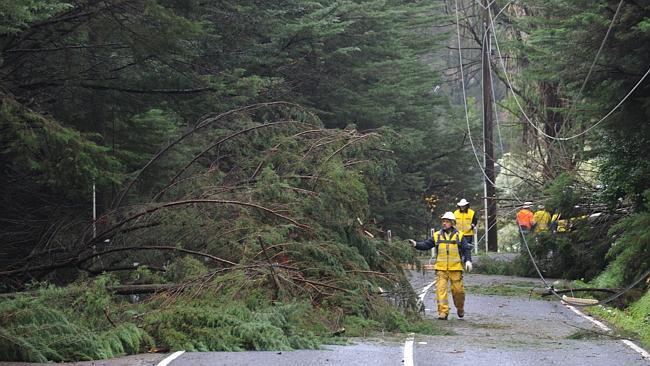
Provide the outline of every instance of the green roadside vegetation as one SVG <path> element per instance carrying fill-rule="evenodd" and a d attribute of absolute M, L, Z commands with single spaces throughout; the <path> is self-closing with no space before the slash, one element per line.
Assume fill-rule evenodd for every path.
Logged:
<path fill-rule="evenodd" d="M 0 208 L 0 361 L 67 361 L 100 359 L 158 349 L 215 350 L 279 350 L 315 347 L 383 333 L 446 334 L 418 314 L 416 297 L 402 266 L 419 268 L 421 260 L 401 238 L 424 239 L 441 214 L 466 197 L 478 211 L 483 193 L 478 132 L 481 124 L 479 68 L 482 11 L 474 0 L 462 0 L 463 58 L 467 63 L 468 121 L 463 117 L 464 94 L 459 91 L 454 16 L 444 2 L 393 0 L 172 1 L 15 0 L 0 5 Z M 561 279 L 571 286 L 623 289 L 650 270 L 650 89 L 645 78 L 650 60 L 650 4 L 612 0 L 491 1 L 495 15 L 494 63 L 499 171 L 496 178 L 501 250 L 520 254 L 508 262 L 481 255 L 475 269 L 479 273 L 536 277 L 537 273 L 520 241 L 513 214 L 524 200 L 563 217 L 565 230 L 528 236 L 532 256 L 545 277 Z M 650 312 L 649 283 L 644 279 L 613 304 L 588 310 L 635 335 L 649 347 Z M 477 293 L 529 296 L 527 285 L 511 284 L 468 289 Z M 596 292 L 579 295 L 603 299 L 607 293 Z"/>

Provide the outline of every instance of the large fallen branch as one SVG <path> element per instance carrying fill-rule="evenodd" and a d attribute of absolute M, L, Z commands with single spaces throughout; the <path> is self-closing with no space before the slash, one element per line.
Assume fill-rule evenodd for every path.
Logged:
<path fill-rule="evenodd" d="M 543 296 L 549 296 L 555 294 L 553 293 L 561 294 L 577 292 L 603 292 L 612 293 L 612 294 L 616 293 L 621 290 L 619 289 L 599 288 L 579 288 L 575 289 L 555 290 L 553 292 L 549 290 L 547 290 L 539 295 Z"/>
<path fill-rule="evenodd" d="M 277 102 L 272 102 L 255 104 L 231 110 L 212 116 L 206 117 L 192 128 L 175 140 L 171 142 L 152 157 L 126 186 L 118 196 L 115 202 L 112 206 L 116 208 L 120 206 L 127 194 L 145 170 L 158 160 L 173 147 L 191 135 L 215 122 L 227 117 L 244 112 L 250 112 L 264 108 L 279 106 L 287 106 L 300 107 L 294 103 L 281 101 Z"/>
<path fill-rule="evenodd" d="M 229 200 L 205 199 L 190 199 L 186 200 L 163 203 L 147 209 L 122 220 L 108 229 L 100 233 L 95 237 L 86 242 L 85 247 L 89 247 L 97 243 L 104 241 L 113 232 L 128 223 L 146 215 L 151 214 L 159 210 L 172 207 L 192 204 L 205 203 L 219 204 L 241 206 L 257 209 L 268 213 L 291 223 L 303 229 L 309 230 L 310 227 L 295 220 L 289 217 L 271 209 L 254 203 Z"/>
<path fill-rule="evenodd" d="M 260 129 L 274 127 L 289 124 L 305 124 L 301 122 L 292 120 L 286 120 L 270 123 L 262 124 L 244 129 L 233 133 L 217 141 L 206 148 L 199 153 L 178 171 L 170 181 L 160 192 L 163 192 L 171 185 L 175 183 L 177 179 L 199 159 L 211 150 L 232 139 L 240 135 Z M 157 193 L 153 199 L 155 200 L 159 199 L 162 193 Z M 315 126 L 307 125 L 313 127 Z"/>
<path fill-rule="evenodd" d="M 203 262 L 210 274 L 196 278 L 194 282 L 178 284 L 125 285 L 107 289 L 116 294 L 153 293 L 167 291 L 171 300 L 175 293 L 183 291 L 189 296 L 202 292 L 215 276 L 237 272 L 236 278 L 247 286 L 262 286 L 275 290 L 275 298 L 307 295 L 315 304 L 339 291 L 356 297 L 356 286 L 350 277 L 385 283 L 395 283 L 399 275 L 383 272 L 384 265 L 371 269 L 346 257 L 346 275 L 329 271 L 319 254 L 307 251 L 299 244 L 294 248 L 285 248 L 289 243 L 319 245 L 313 234 L 319 226 L 318 221 L 308 227 L 311 210 L 302 206 L 303 201 L 319 194 L 318 189 L 307 189 L 318 182 L 328 184 L 336 182 L 336 178 L 327 178 L 327 166 L 337 156 L 352 165 L 373 160 L 372 156 L 348 154 L 347 149 L 378 137 L 377 133 L 360 134 L 355 131 L 324 130 L 305 123 L 289 120 L 252 125 L 216 138 L 189 156 L 176 172 L 172 171 L 173 179 L 157 194 L 146 194 L 155 200 L 127 207 L 118 207 L 102 215 L 107 219 L 97 223 L 97 235 L 92 235 L 92 226 L 82 226 L 86 231 L 75 236 L 63 237 L 57 244 L 63 247 L 54 255 L 40 251 L 27 260 L 17 258 L 15 267 L 0 271 L 0 278 L 48 278 L 49 273 L 60 269 L 85 271 L 93 275 L 108 271 L 130 271 L 145 266 L 165 271 L 169 263 L 187 255 L 210 259 Z M 205 118 L 185 136 L 237 112 L 246 113 L 278 103 L 252 106 Z M 321 146 L 322 150 L 304 160 L 299 160 L 306 146 L 315 141 L 322 142 L 322 136 L 335 138 L 336 145 Z M 140 174 L 185 137 L 181 137 L 154 156 L 125 188 L 123 197 Z M 253 138 L 254 144 L 237 137 L 253 131 L 271 132 L 260 142 Z M 342 248 L 324 246 L 322 255 L 336 257 L 345 252 Z M 212 162 L 199 160 L 215 147 L 219 149 Z M 255 254 L 246 243 L 258 238 L 261 251 Z M 293 124 L 302 126 L 278 129 L 273 127 Z M 201 165 L 201 169 L 190 169 L 193 164 Z M 168 202 L 154 202 L 164 196 Z M 273 173 L 265 174 L 267 164 Z M 184 268 L 186 262 L 178 262 L 179 268 Z M 146 251 L 157 252 L 152 256 L 146 255 Z"/>
<path fill-rule="evenodd" d="M 78 264 L 81 264 L 98 257 L 112 253 L 127 251 L 145 251 L 149 250 L 170 251 L 176 251 L 184 253 L 191 254 L 197 256 L 201 256 L 216 261 L 220 263 L 227 264 L 236 267 L 237 263 L 212 255 L 205 253 L 172 246 L 131 246 L 125 247 L 115 248 L 92 254 L 83 258 L 78 261 Z"/>
<path fill-rule="evenodd" d="M 125 295 L 146 294 L 163 292 L 170 291 L 183 291 L 187 286 L 176 284 L 143 284 L 139 285 L 127 285 L 115 286 L 107 287 L 107 291 L 114 294 L 119 295 Z"/>
<path fill-rule="evenodd" d="M 170 291 L 182 291 L 189 286 L 179 284 L 136 284 L 132 285 L 107 286 L 106 290 L 110 293 L 117 295 L 123 295 L 146 294 Z M 39 291 L 24 291 L 22 292 L 16 292 L 0 294 L 0 299 L 13 299 L 19 296 L 37 296 Z M 78 291 L 84 291 L 81 287 Z"/>

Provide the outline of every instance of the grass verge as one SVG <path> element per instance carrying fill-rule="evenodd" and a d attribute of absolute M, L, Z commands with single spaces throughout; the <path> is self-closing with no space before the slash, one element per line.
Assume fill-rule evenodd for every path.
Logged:
<path fill-rule="evenodd" d="M 506 296 L 525 297 L 530 297 L 536 299 L 544 299 L 535 289 L 539 289 L 538 285 L 531 283 L 531 285 L 519 284 L 511 284 L 508 283 L 504 284 L 476 285 L 466 286 L 467 291 L 473 294 L 484 295 Z"/>
<path fill-rule="evenodd" d="M 642 343 L 644 348 L 650 349 L 650 291 L 646 291 L 645 295 L 624 310 L 603 306 L 599 306 L 586 308 L 587 312 L 611 323 L 625 332 L 630 333 Z"/>

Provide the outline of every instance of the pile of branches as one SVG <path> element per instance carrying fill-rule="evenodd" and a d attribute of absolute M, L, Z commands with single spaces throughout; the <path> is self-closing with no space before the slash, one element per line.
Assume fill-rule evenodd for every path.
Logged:
<path fill-rule="evenodd" d="M 128 180 L 109 209 L 95 222 L 84 225 L 67 223 L 65 230 L 59 230 L 23 258 L 15 258 L 9 266 L 0 272 L 0 281 L 17 289 L 28 280 L 69 282 L 84 272 L 91 274 L 132 272 L 143 266 L 153 271 L 165 272 L 177 258 L 188 256 L 199 258 L 211 270 L 188 283 L 146 287 L 155 291 L 190 287 L 201 289 L 216 277 L 227 273 L 240 272 L 249 278 L 263 278 L 274 299 L 307 298 L 314 304 L 345 294 L 361 295 L 369 299 L 377 295 L 377 288 L 393 289 L 403 297 L 406 306 L 415 306 L 413 293 L 401 270 L 400 262 L 410 259 L 408 248 L 372 237 L 382 234 L 359 224 L 368 214 L 368 186 L 380 178 L 372 176 L 375 167 L 391 153 L 384 146 L 381 131 L 360 132 L 353 129 L 335 130 L 323 128 L 317 117 L 300 107 L 289 103 L 277 102 L 252 105 L 223 113 L 205 116 L 197 124 L 164 147 Z M 122 289 L 123 293 L 138 292 L 137 287 Z M 161 177 L 166 179 L 153 181 L 151 177 Z"/>

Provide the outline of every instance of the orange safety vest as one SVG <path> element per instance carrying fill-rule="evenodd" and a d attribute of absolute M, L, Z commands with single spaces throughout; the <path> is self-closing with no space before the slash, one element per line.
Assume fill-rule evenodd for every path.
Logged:
<path fill-rule="evenodd" d="M 533 218 L 534 214 L 530 210 L 526 209 L 522 209 L 517 213 L 516 217 L 516 221 L 518 225 L 527 229 L 530 230 L 532 227 Z"/>

